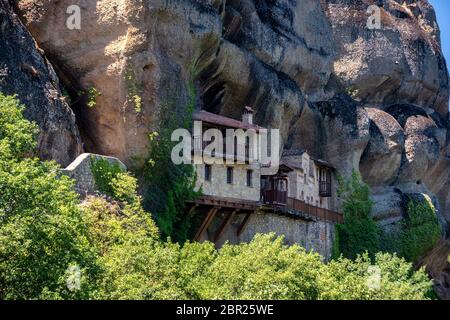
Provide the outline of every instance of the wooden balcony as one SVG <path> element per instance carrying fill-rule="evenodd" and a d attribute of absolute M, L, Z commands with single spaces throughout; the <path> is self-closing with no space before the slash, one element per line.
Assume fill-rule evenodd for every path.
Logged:
<path fill-rule="evenodd" d="M 277 205 L 286 205 L 287 203 L 287 191 L 273 190 L 266 190 L 262 192 L 263 198 L 263 202 L 264 204 Z"/>
<path fill-rule="evenodd" d="M 294 198 L 288 197 L 287 199 L 287 203 L 286 207 L 295 211 L 301 212 L 316 218 L 320 220 L 324 220 L 333 222 L 338 223 L 343 223 L 343 215 L 337 212 L 322 208 L 317 207 L 306 203 L 303 201 Z"/>
<path fill-rule="evenodd" d="M 260 203 L 258 201 L 254 201 L 238 199 L 225 197 L 212 196 L 204 195 L 190 202 L 199 205 L 203 205 L 219 207 L 226 208 L 231 208 L 243 210 L 248 210 L 252 211 L 256 210 L 260 207 Z"/>

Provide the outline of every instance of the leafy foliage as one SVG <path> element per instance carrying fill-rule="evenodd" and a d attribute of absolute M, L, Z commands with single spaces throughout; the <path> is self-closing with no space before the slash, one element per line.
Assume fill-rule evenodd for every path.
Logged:
<path fill-rule="evenodd" d="M 413 200 L 410 201 L 408 205 L 408 218 L 403 220 L 401 239 L 400 243 L 401 247 L 400 254 L 408 260 L 411 261 L 416 261 L 424 254 L 435 246 L 441 237 L 441 229 L 436 215 L 436 211 L 430 199 L 428 198 L 421 203 Z"/>
<path fill-rule="evenodd" d="M 382 234 L 384 241 L 383 249 L 390 252 L 396 252 L 409 261 L 415 262 L 436 245 L 442 235 L 442 231 L 437 218 L 435 209 L 430 199 L 426 196 L 424 201 L 420 202 L 416 200 L 409 200 L 407 210 L 407 216 L 400 224 L 394 232 L 385 232 Z"/>
<path fill-rule="evenodd" d="M 142 110 L 142 99 L 140 95 L 141 90 L 136 80 L 135 72 L 131 69 L 127 69 L 125 73 L 125 79 L 127 86 L 128 92 L 127 97 L 128 101 L 134 105 L 134 109 L 136 113 L 140 113 Z"/>
<path fill-rule="evenodd" d="M 212 243 L 187 243 L 183 246 L 169 242 L 160 243 L 143 236 L 133 235 L 121 242 L 113 244 L 102 259 L 106 274 L 103 284 L 101 297 L 111 299 L 297 299 L 301 300 L 306 299 L 427 299 L 432 286 L 424 270 L 414 271 L 413 266 L 401 259 L 389 254 L 378 254 L 374 265 L 368 255 L 360 256 L 354 261 L 343 258 L 336 260 L 329 264 L 324 264 L 318 254 L 308 252 L 297 245 L 289 246 L 283 245 L 283 238 L 275 238 L 274 234 L 256 236 L 252 242 L 235 245 L 227 244 L 217 251 Z M 380 270 L 380 282 L 378 287 L 368 287 L 372 267 Z"/>
<path fill-rule="evenodd" d="M 33 138 L 37 128 L 25 120 L 20 112 L 14 112 L 22 109 L 16 99 L 0 97 L 0 146 L 4 152 L 0 153 L 0 299 L 399 299 L 426 299 L 432 285 L 423 270 L 415 271 L 410 263 L 389 254 L 376 254 L 374 265 L 368 255 L 358 256 L 355 261 L 340 258 L 328 264 L 322 263 L 321 257 L 298 246 L 286 246 L 283 239 L 271 235 L 257 235 L 252 242 L 235 245 L 226 244 L 218 251 L 212 243 L 187 243 L 183 245 L 160 241 L 158 230 L 150 216 L 142 207 L 142 199 L 137 194 L 137 180 L 126 172 L 118 172 L 107 176 L 103 182 L 110 197 L 89 197 L 81 203 L 73 190 L 73 182 L 65 176 L 59 176 L 57 164 L 23 156 L 34 154 Z M 381 277 L 380 286 L 373 289 L 367 285 L 370 267 L 379 268 Z"/>
<path fill-rule="evenodd" d="M 338 235 L 339 245 L 339 250 L 346 258 L 355 259 L 358 254 L 362 254 L 367 251 L 370 257 L 374 257 L 375 253 L 379 251 L 380 236 L 380 232 L 377 224 L 370 216 L 373 204 L 370 198 L 370 189 L 361 179 L 358 173 L 354 171 L 350 179 L 346 180 L 339 176 L 339 195 L 343 200 L 344 224 L 336 225 L 336 231 Z"/>
<path fill-rule="evenodd" d="M 0 96 L 0 189 L 0 299 L 25 299 L 49 297 L 56 298 L 85 298 L 91 280 L 95 278 L 96 270 L 93 256 L 89 246 L 79 210 L 77 206 L 78 198 L 73 189 L 73 183 L 66 177 L 58 177 L 58 166 L 51 162 L 41 162 L 35 158 L 21 158 L 35 153 L 35 144 L 34 139 L 37 129 L 35 125 L 24 119 L 21 112 L 23 108 L 15 98 Z M 65 284 L 67 268 L 71 265 L 79 266 L 81 274 L 80 290 L 72 293 Z"/>
<path fill-rule="evenodd" d="M 20 105 L 16 97 L 14 96 L 5 96 L 0 92 L 0 154 L 3 159 L 19 159 L 19 158 L 35 154 L 36 143 L 35 138 L 37 136 L 38 130 L 37 126 L 23 118 L 22 114 L 24 106 Z"/>
<path fill-rule="evenodd" d="M 193 166 L 189 164 L 179 165 L 175 165 L 171 160 L 171 152 L 176 143 L 171 141 L 172 132 L 176 129 L 181 128 L 187 128 L 191 125 L 192 115 L 195 106 L 196 96 L 195 88 L 192 82 L 188 83 L 189 95 L 186 106 L 178 101 L 174 101 L 162 106 L 159 116 L 159 124 L 160 132 L 151 134 L 149 138 L 150 142 L 151 157 L 147 162 L 144 168 L 144 179 L 146 188 L 144 205 L 147 210 L 155 213 L 156 222 L 164 239 L 171 237 L 174 241 L 182 243 L 189 238 L 189 232 L 192 221 L 192 217 L 185 214 L 185 203 L 199 196 L 200 193 L 194 190 L 195 184 L 195 174 Z"/>
<path fill-rule="evenodd" d="M 416 271 L 411 263 L 407 262 L 403 259 L 387 253 L 376 253 L 374 260 L 374 264 L 367 253 L 356 257 L 355 261 L 344 258 L 332 261 L 324 268 L 319 278 L 318 285 L 320 288 L 319 298 L 330 300 L 420 300 L 430 298 L 433 294 L 432 284 L 423 268 Z"/>
<path fill-rule="evenodd" d="M 94 87 L 90 87 L 86 92 L 88 99 L 87 105 L 89 108 L 93 108 L 95 107 L 97 102 L 97 98 L 103 94 L 100 91 Z"/>
<path fill-rule="evenodd" d="M 290 247 L 283 244 L 283 238 L 274 239 L 274 234 L 270 235 L 257 235 L 250 244 L 231 245 L 227 244 L 214 254 L 215 259 L 206 266 L 201 266 L 205 270 L 204 274 L 196 279 L 196 289 L 198 297 L 202 299 L 316 299 L 320 289 L 316 283 L 323 265 L 318 254 L 307 253 L 306 250 L 296 245 Z"/>
<path fill-rule="evenodd" d="M 92 157 L 90 166 L 94 178 L 95 186 L 100 192 L 106 195 L 114 196 L 114 190 L 112 184 L 113 180 L 123 171 L 119 164 L 110 162 L 106 159 L 102 158 L 98 158 Z"/>

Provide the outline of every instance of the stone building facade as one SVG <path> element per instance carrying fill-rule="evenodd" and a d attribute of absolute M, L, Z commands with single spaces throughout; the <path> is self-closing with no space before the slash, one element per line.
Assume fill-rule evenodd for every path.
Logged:
<path fill-rule="evenodd" d="M 196 201 L 191 209 L 204 217 L 194 237 L 195 241 L 213 241 L 218 248 L 226 242 L 233 244 L 250 241 L 258 234 L 274 233 L 278 236 L 284 236 L 285 243 L 289 245 L 298 244 L 305 248 L 317 252 L 327 261 L 331 258 L 335 231 L 335 222 L 341 222 L 342 216 L 332 210 L 337 211 L 336 184 L 333 168 L 323 160 L 314 159 L 304 150 L 290 150 L 283 153 L 278 171 L 268 175 L 261 163 L 254 161 L 249 151 L 247 161 L 236 161 L 240 156 L 219 147 L 213 155 L 205 151 L 216 138 L 204 144 L 200 130 L 196 131 L 194 122 L 193 138 L 194 142 L 193 153 L 196 172 L 196 187 L 202 190 L 203 196 Z M 212 129 L 222 133 L 229 128 L 258 131 L 259 127 L 253 123 L 251 108 L 246 108 L 241 121 L 202 111 L 194 113 L 194 121 L 201 121 L 202 132 Z M 216 145 L 221 146 L 222 140 Z M 228 161 L 231 155 L 233 161 Z"/>
<path fill-rule="evenodd" d="M 283 153 L 282 162 L 293 169 L 288 175 L 289 185 L 289 197 L 303 201 L 308 204 L 321 208 L 338 211 L 339 207 L 339 202 L 337 198 L 337 183 L 334 171 L 334 169 L 324 161 L 313 159 L 305 150 L 294 150 Z M 330 194 L 327 196 L 321 196 L 320 187 L 320 182 L 328 180 L 330 187 Z M 329 170 L 329 176 L 327 177 L 326 170 Z"/>
<path fill-rule="evenodd" d="M 253 151 L 253 143 L 244 139 L 241 141 L 236 140 L 232 151 L 227 150 L 228 146 L 225 146 L 226 134 L 227 129 L 243 130 L 242 132 L 251 131 L 255 133 L 262 127 L 253 124 L 252 111 L 248 106 L 242 117 L 242 121 L 240 121 L 203 111 L 196 112 L 193 120 L 201 122 L 202 132 L 197 135 L 194 132 L 194 161 L 196 173 L 196 189 L 202 188 L 203 194 L 214 197 L 229 198 L 252 201 L 260 201 L 260 188 L 262 167 Z M 203 135 L 208 129 L 212 129 L 222 132 L 224 143 L 223 149 L 213 155 L 209 154 L 205 151 L 205 146 L 211 143 L 203 141 Z M 238 150 L 248 150 L 243 154 L 238 152 Z"/>
<path fill-rule="evenodd" d="M 206 169 L 207 165 L 203 163 L 195 166 L 196 174 L 197 177 L 196 184 L 197 191 L 200 187 L 204 194 L 212 196 L 233 198 L 252 201 L 260 201 L 260 196 L 261 167 L 258 163 L 247 164 L 232 164 L 228 165 L 224 164 L 214 164 L 209 166 L 209 169 Z M 231 169 L 232 171 L 232 177 L 231 181 L 227 180 Z M 209 172 L 209 177 L 207 177 L 207 170 L 211 170 Z"/>

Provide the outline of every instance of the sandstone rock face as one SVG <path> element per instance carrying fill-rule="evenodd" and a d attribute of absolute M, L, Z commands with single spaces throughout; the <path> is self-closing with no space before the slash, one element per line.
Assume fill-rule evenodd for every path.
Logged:
<path fill-rule="evenodd" d="M 59 86 L 59 81 L 51 65 L 38 49 L 33 38 L 28 32 L 19 19 L 13 12 L 7 1 L 0 0 L 0 92 L 8 95 L 17 94 L 21 102 L 26 106 L 25 113 L 26 118 L 36 122 L 40 127 L 39 144 L 40 156 L 44 159 L 53 159 L 64 165 L 69 164 L 82 150 L 81 140 L 78 129 L 75 123 L 75 116 L 62 96 Z"/>
<path fill-rule="evenodd" d="M 440 50 L 439 30 L 437 26 L 434 11 L 428 1 L 420 0 L 397 1 L 391 0 L 380 1 L 380 29 L 369 30 L 367 27 L 368 7 L 378 1 L 352 1 L 329 0 L 327 4 L 327 14 L 332 24 L 337 55 L 334 64 L 334 70 L 346 87 L 351 89 L 358 98 L 362 99 L 367 103 L 378 105 L 387 105 L 401 102 L 414 104 L 431 108 L 439 112 L 445 117 L 448 113 L 448 98 L 449 94 L 448 75 L 445 61 Z"/>
<path fill-rule="evenodd" d="M 450 262 L 448 258 L 450 255 L 450 240 L 441 240 L 432 251 L 427 254 L 421 261 L 421 265 L 426 266 L 426 269 L 430 275 L 433 279 L 435 286 L 436 291 L 443 300 L 450 300 Z"/>
<path fill-rule="evenodd" d="M 389 185 L 396 181 L 401 162 L 405 141 L 403 129 L 395 119 L 387 113 L 379 109 L 373 108 L 366 108 L 370 121 L 370 138 L 369 143 L 365 150 L 360 163 L 360 169 L 364 180 L 372 186 L 378 186 Z"/>
<path fill-rule="evenodd" d="M 94 87 L 101 93 L 94 108 L 86 108 L 86 100 L 80 99 L 74 108 L 79 120 L 87 150 L 118 157 L 128 165 L 147 154 L 147 134 L 157 128 L 158 113 L 166 102 L 175 100 L 177 105 L 183 106 L 188 96 L 186 82 L 193 76 L 199 93 L 198 107 L 239 119 L 243 105 L 251 105 L 256 110 L 255 121 L 264 127 L 280 128 L 285 148 L 303 148 L 313 155 L 329 161 L 344 175 L 358 169 L 374 193 L 374 200 L 384 202 L 376 205 L 375 216 L 385 222 L 401 216 L 400 199 L 403 194 L 424 193 L 440 199 L 439 214 L 448 215 L 449 172 L 450 168 L 448 104 L 449 98 L 448 70 L 440 48 L 439 30 L 433 9 L 426 0 L 385 1 L 302 0 L 292 1 L 244 0 L 173 0 L 169 1 L 117 0 L 112 1 L 62 0 L 19 0 L 17 8 L 27 26 L 47 55 L 57 66 L 64 81 L 74 92 Z M 67 7 L 78 4 L 81 10 L 81 30 L 71 30 L 66 27 Z M 367 27 L 369 6 L 379 4 L 380 26 L 374 30 Z"/>

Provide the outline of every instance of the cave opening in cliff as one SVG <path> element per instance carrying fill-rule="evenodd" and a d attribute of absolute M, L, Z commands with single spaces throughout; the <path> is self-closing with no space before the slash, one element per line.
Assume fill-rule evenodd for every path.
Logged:
<path fill-rule="evenodd" d="M 214 84 L 207 89 L 202 95 L 203 109 L 209 112 L 219 114 L 221 111 L 226 88 L 225 83 L 221 81 Z"/>

